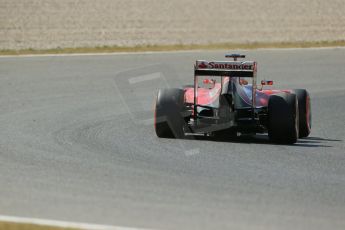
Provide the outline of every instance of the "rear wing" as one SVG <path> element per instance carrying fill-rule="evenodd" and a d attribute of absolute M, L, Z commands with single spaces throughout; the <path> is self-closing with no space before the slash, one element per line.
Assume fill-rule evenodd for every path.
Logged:
<path fill-rule="evenodd" d="M 220 76 L 243 77 L 250 77 L 255 78 L 257 70 L 257 66 L 256 62 L 252 61 L 212 61 L 211 62 L 202 60 L 197 60 L 195 65 L 194 72 L 195 76 Z"/>
<path fill-rule="evenodd" d="M 255 97 L 256 89 L 256 81 L 257 67 L 257 63 L 253 61 L 237 61 L 237 58 L 244 58 L 244 55 L 233 54 L 225 56 L 229 58 L 234 58 L 234 61 L 211 61 L 197 60 L 194 69 L 194 119 L 197 120 L 197 109 L 199 105 L 197 104 L 198 92 L 198 76 L 221 76 L 221 82 L 223 81 L 223 77 L 248 77 L 252 78 L 252 117 L 254 120 L 254 113 L 256 101 L 256 95 Z"/>

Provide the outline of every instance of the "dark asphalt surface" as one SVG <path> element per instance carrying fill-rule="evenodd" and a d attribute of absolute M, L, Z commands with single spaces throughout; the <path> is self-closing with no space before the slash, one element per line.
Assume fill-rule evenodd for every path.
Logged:
<path fill-rule="evenodd" d="M 197 52 L 87 56 L 39 57 L 12 57 L 0 58 L 0 214 L 145 228 L 164 229 L 345 229 L 345 58 L 345 48 L 326 49 L 241 51 L 250 59 L 258 61 L 258 79 L 274 80 L 276 88 L 308 88 L 312 98 L 313 125 L 310 137 L 300 140 L 296 145 L 275 145 L 268 142 L 265 136 L 228 141 L 158 139 L 155 135 L 152 124 L 154 95 L 159 87 L 168 86 L 172 87 L 192 83 L 193 65 L 196 59 L 223 59 L 224 52 Z"/>

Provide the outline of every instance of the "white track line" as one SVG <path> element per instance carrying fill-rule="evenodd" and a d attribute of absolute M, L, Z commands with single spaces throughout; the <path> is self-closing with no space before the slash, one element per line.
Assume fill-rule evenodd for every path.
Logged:
<path fill-rule="evenodd" d="M 83 223 L 73 222 L 69 222 L 54 220 L 42 219 L 32 218 L 18 217 L 12 216 L 0 215 L 0 221 L 5 222 L 24 224 L 30 224 L 44 226 L 48 226 L 64 228 L 86 229 L 89 230 L 145 230 L 143 229 L 136 228 L 117 226 L 106 225 L 102 225 Z"/>

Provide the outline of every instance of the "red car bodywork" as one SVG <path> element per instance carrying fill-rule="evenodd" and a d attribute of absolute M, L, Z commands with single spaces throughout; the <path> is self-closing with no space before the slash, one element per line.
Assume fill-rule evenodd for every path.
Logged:
<path fill-rule="evenodd" d="M 197 104 L 201 105 L 210 106 L 214 105 L 217 101 L 221 92 L 221 83 L 216 83 L 214 87 L 210 89 L 206 88 L 198 88 Z M 260 90 L 256 89 L 256 107 L 264 107 L 268 106 L 268 102 L 270 95 L 277 94 L 282 92 L 291 93 L 291 90 L 284 90 L 264 89 Z M 251 104 L 251 98 L 250 100 L 252 87 L 251 85 L 247 85 L 241 87 L 243 88 L 239 90 L 243 100 Z M 190 103 L 191 105 L 194 101 L 194 88 L 188 86 L 185 90 L 185 103 Z"/>

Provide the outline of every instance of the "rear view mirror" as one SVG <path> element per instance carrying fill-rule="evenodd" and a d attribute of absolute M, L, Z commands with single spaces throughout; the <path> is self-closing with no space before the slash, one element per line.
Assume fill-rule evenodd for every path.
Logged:
<path fill-rule="evenodd" d="M 262 87 L 264 85 L 273 85 L 273 81 L 271 80 L 262 80 L 261 83 Z"/>
<path fill-rule="evenodd" d="M 210 79 L 206 78 L 207 79 L 203 79 L 202 84 L 203 82 L 202 87 L 205 88 L 211 89 L 215 87 L 215 85 L 216 81 L 214 79 Z"/>
<path fill-rule="evenodd" d="M 239 81 L 240 85 L 248 85 L 248 81 L 244 79 L 240 79 Z"/>

